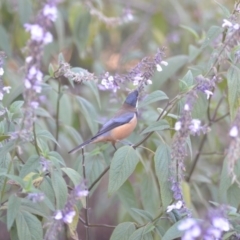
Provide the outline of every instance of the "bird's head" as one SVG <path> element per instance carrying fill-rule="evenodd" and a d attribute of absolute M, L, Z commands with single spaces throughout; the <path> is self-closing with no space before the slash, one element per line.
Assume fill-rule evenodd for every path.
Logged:
<path fill-rule="evenodd" d="M 133 106 L 131 107 L 136 107 L 138 100 L 138 90 L 135 90 L 129 94 L 126 99 L 124 103 Z"/>

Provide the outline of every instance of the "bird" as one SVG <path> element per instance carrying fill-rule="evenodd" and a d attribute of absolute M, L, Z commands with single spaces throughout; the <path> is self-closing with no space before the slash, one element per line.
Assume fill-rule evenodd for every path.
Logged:
<path fill-rule="evenodd" d="M 92 143 L 105 142 L 111 142 L 116 151 L 116 148 L 115 143 L 122 140 L 126 138 L 132 133 L 135 128 L 137 124 L 137 111 L 138 97 L 139 93 L 138 90 L 133 90 L 135 91 L 130 92 L 123 104 L 122 106 L 113 117 L 106 122 L 96 134 L 90 139 L 84 142 L 68 152 L 69 154 L 77 151 L 87 145 Z"/>

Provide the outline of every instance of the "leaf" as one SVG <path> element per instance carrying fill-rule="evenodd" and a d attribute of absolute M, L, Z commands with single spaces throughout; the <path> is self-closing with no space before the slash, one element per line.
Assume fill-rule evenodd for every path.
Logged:
<path fill-rule="evenodd" d="M 17 113 L 21 111 L 21 107 L 23 106 L 24 102 L 25 101 L 15 101 L 10 105 L 9 109 L 9 112 L 13 113 Z"/>
<path fill-rule="evenodd" d="M 223 28 L 218 26 L 211 26 L 208 32 L 207 33 L 205 40 L 202 45 L 201 48 L 202 49 L 208 46 L 223 32 Z"/>
<path fill-rule="evenodd" d="M 29 22 L 31 18 L 32 14 L 32 1 L 28 0 L 22 0 L 18 2 L 18 11 L 21 24 L 22 26 L 25 23 Z"/>
<path fill-rule="evenodd" d="M 19 176 L 22 178 L 26 176 L 28 173 L 33 172 L 33 171 L 38 169 L 40 167 L 39 156 L 37 155 L 32 155 L 26 162 L 21 169 L 20 172 Z"/>
<path fill-rule="evenodd" d="M 182 25 L 180 25 L 180 27 L 186 30 L 192 34 L 195 38 L 195 39 L 199 39 L 200 38 L 197 32 L 192 28 L 188 26 Z"/>
<path fill-rule="evenodd" d="M 111 162 L 109 176 L 108 194 L 111 195 L 117 191 L 133 172 L 139 160 L 135 150 L 131 147 L 129 146 L 126 146 L 119 148 L 115 153 L 113 158 Z"/>
<path fill-rule="evenodd" d="M 170 127 L 167 121 L 163 119 L 152 123 L 151 124 L 151 125 L 144 129 L 141 133 L 141 135 L 142 135 L 149 132 L 156 131 L 161 131 L 167 129 L 171 128 Z"/>
<path fill-rule="evenodd" d="M 232 120 L 234 119 L 238 108 L 240 105 L 240 69 L 232 65 L 229 67 L 227 74 L 228 93 L 228 100 L 230 111 L 230 115 Z"/>
<path fill-rule="evenodd" d="M 45 195 L 49 201 L 47 201 L 45 202 L 49 209 L 51 209 L 53 211 L 56 209 L 52 206 L 55 204 L 55 194 L 53 188 L 53 187 L 50 182 L 51 179 L 49 177 L 45 177 L 43 182 L 42 183 L 39 188 Z"/>
<path fill-rule="evenodd" d="M 186 221 L 184 220 L 181 221 L 179 221 L 174 224 L 167 230 L 162 239 L 163 240 L 170 240 L 178 238 L 182 236 L 183 234 L 184 233 L 179 230 L 178 231 L 178 227 L 181 223 L 182 222 Z"/>
<path fill-rule="evenodd" d="M 53 189 L 55 194 L 56 206 L 57 209 L 62 209 L 64 206 L 67 200 L 68 190 L 67 192 L 67 187 L 66 183 L 63 178 L 59 172 L 55 170 L 51 172 L 51 180 Z"/>
<path fill-rule="evenodd" d="M 55 151 L 51 151 L 50 153 L 49 151 L 47 158 L 48 156 L 48 159 L 55 163 L 56 166 L 59 162 L 62 166 L 65 166 L 66 165 L 63 158 L 62 157 L 59 153 Z"/>
<path fill-rule="evenodd" d="M 168 66 L 165 66 L 162 72 L 157 72 L 154 77 L 153 82 L 153 86 L 152 84 L 153 89 L 159 89 L 161 85 L 171 77 L 188 62 L 189 59 L 188 56 L 184 55 L 179 55 L 166 59 L 167 63 L 168 61 Z"/>
<path fill-rule="evenodd" d="M 81 183 L 82 179 L 82 178 L 78 172 L 73 169 L 69 168 L 65 167 L 67 168 L 61 168 L 63 172 L 65 172 L 69 178 L 70 178 L 74 185 L 75 186 L 79 185 Z"/>
<path fill-rule="evenodd" d="M 94 119 L 96 119 L 96 112 L 94 106 L 89 102 L 85 99 L 81 97 L 77 96 L 76 98 L 80 106 L 80 110 L 82 114 L 82 115 L 86 120 L 89 127 L 93 135 L 96 134 L 97 130 L 97 125 Z"/>
<path fill-rule="evenodd" d="M 58 142 L 56 140 L 50 132 L 44 129 L 40 129 L 36 131 L 37 138 L 44 139 L 46 138 L 47 139 L 51 140 L 59 146 Z"/>
<path fill-rule="evenodd" d="M 148 211 L 154 217 L 159 209 L 159 203 L 161 203 L 160 198 L 159 190 L 158 189 L 157 180 L 155 176 L 154 176 L 152 172 L 147 172 L 145 175 L 143 172 L 142 176 L 142 179 L 140 184 L 141 194 L 141 200 L 144 210 Z M 150 195 L 151 197 L 151 198 L 149 197 Z"/>
<path fill-rule="evenodd" d="M 39 107 L 36 109 L 35 108 L 35 112 L 37 116 L 42 117 L 52 118 L 53 117 L 49 114 L 50 113 L 43 108 Z"/>
<path fill-rule="evenodd" d="M 153 240 L 152 236 L 150 232 L 155 228 L 153 224 L 149 224 L 145 226 L 136 230 L 130 237 L 129 240 Z"/>
<path fill-rule="evenodd" d="M 79 212 L 77 207 L 75 206 L 74 205 L 74 210 L 76 214 L 75 215 L 73 218 L 72 222 L 68 224 L 68 234 L 70 235 L 71 239 L 76 239 L 76 240 L 80 239 L 78 237 L 77 228 L 79 220 Z"/>
<path fill-rule="evenodd" d="M 193 45 L 189 45 L 188 52 L 189 50 L 189 62 L 191 62 L 195 60 L 201 52 L 202 50 L 198 48 L 197 48 Z"/>
<path fill-rule="evenodd" d="M 168 146 L 164 144 L 161 144 L 157 149 L 154 157 L 155 167 L 156 174 L 159 182 L 160 187 L 160 191 L 162 203 L 162 204 L 165 210 L 172 200 L 172 193 L 170 189 L 169 176 L 170 178 L 169 172 L 169 168 L 171 160 L 170 154 L 170 150 Z"/>
<path fill-rule="evenodd" d="M 44 196 L 44 201 L 40 203 L 33 202 L 26 198 L 21 200 L 22 202 L 21 206 L 21 210 L 31 213 L 35 215 L 37 215 L 45 218 L 48 219 L 49 215 L 49 209 L 51 209 L 53 211 L 55 210 L 53 206 L 50 208 L 47 208 L 47 210 L 42 206 L 45 206 L 41 203 L 45 202 L 46 198 L 46 196 Z M 49 202 L 49 199 L 48 200 Z"/>
<path fill-rule="evenodd" d="M 215 1 L 219 6 L 222 10 L 224 14 L 224 17 L 229 18 L 230 18 L 231 14 L 229 10 L 230 9 L 228 9 L 223 5 L 215 0 Z"/>
<path fill-rule="evenodd" d="M 43 238 L 43 229 L 41 223 L 38 219 L 38 218 L 33 215 L 29 213 L 24 211 L 20 211 L 17 216 L 16 221 L 17 230 L 18 234 L 19 240 L 42 240 Z"/>
<path fill-rule="evenodd" d="M 7 229 L 10 230 L 19 211 L 19 209 L 21 205 L 21 201 L 17 196 L 13 195 L 12 194 L 9 198 L 7 206 L 8 210 L 7 208 Z"/>
<path fill-rule="evenodd" d="M 130 222 L 123 222 L 125 223 L 120 223 L 114 230 L 111 236 L 110 240 L 128 240 L 130 236 L 134 232 L 136 228 L 134 223 Z"/>
<path fill-rule="evenodd" d="M 121 201 L 124 207 L 135 221 L 139 223 L 139 222 L 143 223 L 142 219 L 140 218 L 138 214 L 135 213 L 132 209 L 132 208 L 136 208 L 138 207 L 137 200 L 134 193 L 133 188 L 128 179 L 119 189 L 117 193 L 117 194 Z"/>
<path fill-rule="evenodd" d="M 0 49 L 6 53 L 8 55 L 6 56 L 11 56 L 12 54 L 11 41 L 9 37 L 9 33 L 6 30 L 1 24 L 0 27 L 0 40 L 1 38 L 0 45 Z"/>
<path fill-rule="evenodd" d="M 0 142 L 10 138 L 12 136 L 4 135 L 0 135 Z"/>
<path fill-rule="evenodd" d="M 180 90 L 182 91 L 186 91 L 193 85 L 194 81 L 192 72 L 189 70 L 186 74 L 180 81 Z"/>
<path fill-rule="evenodd" d="M 144 210 L 140 209 L 132 208 L 132 210 L 144 219 L 148 221 L 152 221 L 153 219 L 152 215 L 148 212 Z"/>
<path fill-rule="evenodd" d="M 169 99 L 167 95 L 162 91 L 158 90 L 157 90 L 153 92 L 148 95 L 139 105 L 140 108 L 148 105 L 151 103 L 163 100 L 165 100 Z"/>

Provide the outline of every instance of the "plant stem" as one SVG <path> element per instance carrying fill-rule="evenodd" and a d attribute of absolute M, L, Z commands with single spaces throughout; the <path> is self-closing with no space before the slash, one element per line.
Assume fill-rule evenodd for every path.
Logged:
<path fill-rule="evenodd" d="M 59 121 L 60 105 L 60 100 L 62 95 L 61 92 L 61 82 L 59 77 L 58 79 L 58 94 L 57 105 L 56 120 L 56 137 L 55 137 L 57 142 L 58 142 L 59 134 Z M 55 143 L 54 147 L 54 151 L 58 150 L 57 149 L 57 143 Z"/>

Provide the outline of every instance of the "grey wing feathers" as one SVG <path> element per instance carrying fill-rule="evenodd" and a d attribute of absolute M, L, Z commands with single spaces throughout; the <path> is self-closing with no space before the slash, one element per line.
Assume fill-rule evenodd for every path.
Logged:
<path fill-rule="evenodd" d="M 103 134 L 117 127 L 127 123 L 131 121 L 133 118 L 135 114 L 134 112 L 128 112 L 126 113 L 125 113 L 120 116 L 115 117 L 106 122 L 99 131 L 92 139 L 94 139 Z"/>

